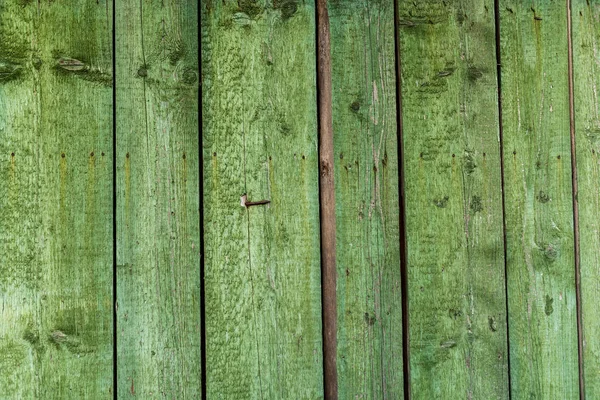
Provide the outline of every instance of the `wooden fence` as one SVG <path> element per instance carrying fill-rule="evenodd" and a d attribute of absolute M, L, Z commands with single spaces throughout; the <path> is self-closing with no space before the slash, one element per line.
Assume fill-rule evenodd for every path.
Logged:
<path fill-rule="evenodd" d="M 600 399 L 600 173 L 600 0 L 315 0 L 17 0 L 0 1 L 0 399 L 403 399 Z"/>

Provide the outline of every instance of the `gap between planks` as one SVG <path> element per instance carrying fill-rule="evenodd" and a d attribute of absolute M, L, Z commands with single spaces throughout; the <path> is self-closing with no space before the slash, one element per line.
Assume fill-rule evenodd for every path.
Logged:
<path fill-rule="evenodd" d="M 511 382 L 510 355 L 510 330 L 509 323 L 508 292 L 507 250 L 506 219 L 505 185 L 504 164 L 504 145 L 503 126 L 502 103 L 501 57 L 500 40 L 500 21 L 499 0 L 494 0 L 495 36 L 496 56 L 497 68 L 496 72 L 497 86 L 499 137 L 500 159 L 502 206 L 503 242 L 504 270 L 504 283 L 506 326 L 506 342 L 508 355 L 507 360 L 508 396 L 509 400 L 512 398 Z"/>
<path fill-rule="evenodd" d="M 337 373 L 337 312 L 336 289 L 336 231 L 333 138 L 332 115 L 332 86 L 330 48 L 330 30 L 327 6 L 327 0 L 316 0 L 317 79 L 319 138 L 319 178 L 321 253 L 322 297 L 323 349 L 324 384 L 325 400 L 337 400 L 338 396 Z"/>
<path fill-rule="evenodd" d="M 398 23 L 399 19 L 398 8 L 398 0 L 394 0 L 394 32 L 395 54 L 396 77 L 397 141 L 398 165 L 399 210 L 399 236 L 400 256 L 402 320 L 402 347 L 403 369 L 404 400 L 408 400 L 411 398 L 410 379 L 409 314 L 407 256 L 408 248 L 407 244 L 405 190 L 404 163 L 403 129 L 402 116 L 402 80 L 401 78 L 402 66 L 400 54 L 399 29 Z"/>
<path fill-rule="evenodd" d="M 572 30 L 572 5 L 571 0 L 566 0 L 567 14 L 568 74 L 569 107 L 570 125 L 571 166 L 572 178 L 572 195 L 573 217 L 574 239 L 574 252 L 575 276 L 577 328 L 578 350 L 579 396 L 581 400 L 585 399 L 583 352 L 582 310 L 581 299 L 580 247 L 579 232 L 578 193 L 576 148 L 575 125 L 574 90 L 573 55 Z"/>

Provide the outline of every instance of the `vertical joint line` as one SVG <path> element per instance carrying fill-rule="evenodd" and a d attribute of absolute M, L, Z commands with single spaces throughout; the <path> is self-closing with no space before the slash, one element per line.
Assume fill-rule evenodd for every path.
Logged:
<path fill-rule="evenodd" d="M 500 161 L 501 173 L 501 183 L 502 215 L 503 239 L 504 275 L 505 310 L 506 320 L 506 329 L 507 359 L 507 367 L 508 395 L 510 400 L 512 396 L 511 373 L 510 360 L 511 362 L 510 351 L 510 326 L 509 328 L 508 275 L 507 242 L 505 186 L 504 144 L 503 127 L 502 102 L 501 50 L 500 43 L 500 23 L 499 0 L 494 0 L 495 24 L 495 38 L 497 69 L 497 89 L 498 117 Z"/>
<path fill-rule="evenodd" d="M 577 322 L 578 356 L 579 387 L 580 399 L 585 399 L 584 385 L 583 362 L 583 342 L 581 292 L 580 255 L 578 200 L 577 164 L 576 153 L 575 122 L 574 95 L 573 51 L 572 34 L 572 5 L 571 0 L 567 0 L 567 31 L 568 53 L 568 76 L 569 98 L 570 130 L 571 160 L 572 182 L 573 228 L 574 226 L 574 254 Z"/>
<path fill-rule="evenodd" d="M 116 152 L 117 148 L 116 91 L 116 25 L 115 21 L 116 9 L 115 0 L 112 0 L 112 44 L 112 74 L 113 78 L 112 83 L 112 145 L 112 201 L 113 213 L 112 218 L 113 230 L 112 234 L 113 244 L 112 254 L 113 258 L 112 297 L 113 333 L 113 375 L 112 379 L 113 387 L 113 399 L 117 400 L 118 396 L 118 390 L 117 386 L 118 380 L 118 373 L 117 369 L 118 365 L 117 358 L 118 353 L 117 348 L 117 266 L 117 169 Z"/>
<path fill-rule="evenodd" d="M 333 144 L 332 109 L 332 89 L 330 49 L 330 33 L 327 6 L 327 0 L 316 0 L 317 76 L 319 151 L 319 184 L 321 249 L 322 302 L 324 378 L 325 400 L 337 400 L 338 396 L 337 375 L 337 313 L 336 290 L 336 230 Z"/>
<path fill-rule="evenodd" d="M 405 191 L 404 164 L 403 130 L 402 111 L 402 86 L 400 46 L 400 37 L 398 7 L 398 1 L 394 1 L 395 62 L 396 74 L 396 100 L 397 147 L 399 170 L 398 174 L 399 200 L 399 220 L 400 230 L 399 235 L 400 257 L 401 286 L 402 296 L 401 300 L 402 314 L 402 344 L 404 399 L 409 400 L 411 395 L 410 384 L 410 362 L 409 329 L 409 309 L 408 286 L 408 252 L 406 234 L 406 214 Z"/>
<path fill-rule="evenodd" d="M 202 92 L 202 83 L 198 86 L 198 113 L 199 117 L 198 124 L 198 149 L 199 171 L 199 224 L 200 246 L 200 319 L 201 326 L 200 335 L 201 367 L 201 400 L 207 400 L 207 384 L 206 380 L 207 374 L 206 349 L 206 313 L 205 294 L 206 290 L 205 283 L 205 248 L 204 225 L 204 169 L 202 125 L 202 113 L 203 109 Z M 202 28 L 203 24 L 202 17 L 202 3 L 200 3 L 198 9 L 198 39 L 199 71 L 200 81 L 202 82 Z"/>

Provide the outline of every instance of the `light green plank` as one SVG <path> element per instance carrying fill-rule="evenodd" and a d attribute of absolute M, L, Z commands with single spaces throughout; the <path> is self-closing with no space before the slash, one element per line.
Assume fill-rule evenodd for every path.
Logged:
<path fill-rule="evenodd" d="M 67 1 L 39 2 L 7 0 L 0 2 L 0 299 L 0 399 L 112 399 L 112 143 L 111 2 Z"/>
<path fill-rule="evenodd" d="M 502 84 L 506 215 L 507 277 L 509 309 L 511 387 L 513 399 L 547 398 L 578 399 L 578 369 L 572 199 L 568 79 L 567 10 L 565 2 L 501 0 L 500 5 Z"/>
<path fill-rule="evenodd" d="M 574 88 L 578 194 L 581 284 L 583 349 L 583 367 L 586 399 L 600 398 L 600 315 L 598 311 L 598 296 L 600 292 L 600 216 L 600 168 L 598 151 L 600 151 L 600 119 L 599 98 L 597 89 L 600 83 L 600 69 L 598 54 L 600 47 L 600 2 L 596 0 L 588 1 L 576 0 L 572 2 Z"/>
<path fill-rule="evenodd" d="M 333 123 L 336 158 L 337 245 L 338 355 L 338 382 L 340 398 L 403 399 L 402 320 L 399 226 L 399 205 L 397 141 L 394 0 L 329 1 L 331 33 L 332 83 L 333 93 Z"/>
<path fill-rule="evenodd" d="M 301 1 L 229 1 L 204 1 L 202 11 L 204 209 L 207 366 L 207 398 L 322 398 L 323 392 L 321 326 L 316 94 L 314 4 Z M 271 200 L 270 204 L 245 208 L 240 205 L 240 198 L 246 192 L 248 201 Z"/>
<path fill-rule="evenodd" d="M 431 399 L 472 398 L 499 399 L 508 397 L 506 325 L 500 161 L 495 51 L 494 2 L 487 0 L 418 2 L 398 0 L 400 54 L 402 65 L 402 116 L 403 126 L 408 265 L 411 393 L 414 399 Z"/>
<path fill-rule="evenodd" d="M 197 25 L 198 21 L 197 2 L 193 0 L 144 0 L 140 1 L 118 1 L 116 11 L 117 203 L 117 303 L 118 397 L 197 399 L 201 394 L 200 258 L 198 126 L 198 101 L 199 69 Z"/>

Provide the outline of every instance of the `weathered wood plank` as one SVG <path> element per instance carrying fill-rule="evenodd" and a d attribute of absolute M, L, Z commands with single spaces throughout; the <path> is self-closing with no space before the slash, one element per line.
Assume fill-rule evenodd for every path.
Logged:
<path fill-rule="evenodd" d="M 394 1 L 355 0 L 351 1 L 329 1 L 333 98 L 333 121 L 336 161 L 335 172 L 337 215 L 337 235 L 338 363 L 339 398 L 403 399 L 402 327 L 401 283 L 399 241 L 399 204 L 397 140 Z"/>
<path fill-rule="evenodd" d="M 500 19 L 502 78 L 502 108 L 504 148 L 507 264 L 507 288 L 509 309 L 511 385 L 512 399 L 549 398 L 572 399 L 578 398 L 578 363 L 572 192 L 568 76 L 567 9 L 566 2 L 501 0 L 500 5 Z"/>
<path fill-rule="evenodd" d="M 132 396 L 195 399 L 201 397 L 200 259 L 198 125 L 198 89 L 199 79 L 197 2 L 193 0 L 144 0 L 139 2 L 123 1 L 117 2 L 115 29 L 116 33 L 117 183 L 117 339 L 118 396 L 123 398 Z"/>
<path fill-rule="evenodd" d="M 323 396 L 320 278 L 317 123 L 315 80 L 315 12 L 313 2 L 293 1 L 227 1 L 205 1 L 202 6 L 202 44 L 204 188 L 207 394 L 209 398 L 317 398 Z M 270 200 L 268 204 L 242 207 L 239 200 L 245 193 L 248 201 Z"/>
<path fill-rule="evenodd" d="M 598 53 L 600 49 L 600 0 L 574 0 L 572 4 L 573 69 L 578 189 L 577 195 L 579 215 L 579 226 L 582 315 L 583 353 L 583 375 L 585 387 L 585 396 L 589 399 L 600 398 L 600 321 L 598 310 L 598 296 L 600 292 L 600 218 L 600 193 L 598 189 L 600 185 L 600 163 L 598 155 L 600 151 L 600 113 L 598 93 L 597 89 L 600 83 L 600 66 L 598 62 Z"/>
<path fill-rule="evenodd" d="M 408 265 L 411 393 L 414 398 L 506 398 L 508 393 L 507 372 L 506 311 L 505 306 L 501 182 L 495 52 L 494 3 L 487 0 L 418 2 L 398 0 L 399 43 L 402 66 L 402 117 L 403 127 Z"/>
<path fill-rule="evenodd" d="M 37 2 L 9 0 L 0 2 L 0 296 L 0 398 L 5 399 L 108 399 L 112 398 L 112 99 L 111 53 L 112 17 L 110 1 L 69 1 Z"/>

